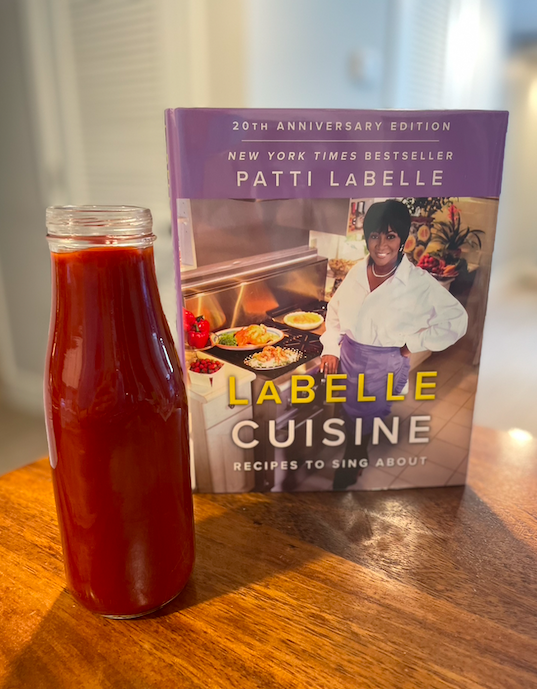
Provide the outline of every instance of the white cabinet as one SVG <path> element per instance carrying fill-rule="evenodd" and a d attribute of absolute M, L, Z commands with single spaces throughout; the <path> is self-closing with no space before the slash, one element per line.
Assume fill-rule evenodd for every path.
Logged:
<path fill-rule="evenodd" d="M 254 477 L 252 472 L 234 471 L 234 463 L 240 463 L 242 469 L 244 462 L 253 462 L 253 449 L 245 450 L 236 446 L 230 437 L 235 424 L 252 418 L 252 408 L 244 408 L 238 413 L 214 426 L 207 431 L 207 458 L 211 473 L 211 478 L 218 487 L 222 486 L 222 492 L 246 492 L 254 488 Z"/>
<path fill-rule="evenodd" d="M 236 424 L 242 421 L 252 419 L 252 404 L 251 381 L 255 376 L 233 367 L 237 374 L 237 398 L 248 400 L 248 405 L 230 405 L 227 393 L 227 384 L 223 385 L 206 396 L 193 390 L 190 396 L 191 432 L 192 441 L 191 445 L 194 458 L 196 488 L 201 492 L 246 492 L 254 488 L 253 472 L 234 471 L 234 463 L 240 463 L 242 468 L 245 462 L 253 462 L 253 450 L 240 448 L 232 441 L 232 431 Z"/>

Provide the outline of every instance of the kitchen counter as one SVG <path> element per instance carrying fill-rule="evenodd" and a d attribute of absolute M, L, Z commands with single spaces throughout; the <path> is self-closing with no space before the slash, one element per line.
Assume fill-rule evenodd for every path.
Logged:
<path fill-rule="evenodd" d="M 430 689 L 452 687 L 499 689 L 537 687 L 537 441 L 477 428 L 474 434 L 468 487 L 368 493 L 196 495 L 197 561 L 195 571 L 183 594 L 161 612 L 137 620 L 115 621 L 99 618 L 77 605 L 66 590 L 48 461 L 43 460 L 0 478 L 0 687 L 6 688 L 46 688 L 253 687 L 364 688 Z"/>

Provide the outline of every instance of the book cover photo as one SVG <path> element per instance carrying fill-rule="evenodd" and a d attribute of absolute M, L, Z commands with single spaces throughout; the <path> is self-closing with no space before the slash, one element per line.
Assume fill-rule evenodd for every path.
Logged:
<path fill-rule="evenodd" d="M 476 111 L 379 111 L 174 109 L 166 111 L 169 177 L 178 299 L 178 344 L 188 376 L 191 446 L 196 489 L 202 492 L 376 490 L 465 484 L 500 189 L 507 113 Z"/>

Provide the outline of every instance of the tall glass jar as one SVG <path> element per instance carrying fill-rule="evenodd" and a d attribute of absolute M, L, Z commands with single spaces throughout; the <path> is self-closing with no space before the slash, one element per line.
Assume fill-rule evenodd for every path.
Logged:
<path fill-rule="evenodd" d="M 135 207 L 68 206 L 47 208 L 47 237 L 51 253 L 53 291 L 49 343 L 45 377 L 45 404 L 52 475 L 68 586 L 75 598 L 92 611 L 110 617 L 136 617 L 162 607 L 182 590 L 191 572 L 194 559 L 194 533 L 189 461 L 187 403 L 181 368 L 159 297 L 154 266 L 152 220 L 149 210 Z"/>

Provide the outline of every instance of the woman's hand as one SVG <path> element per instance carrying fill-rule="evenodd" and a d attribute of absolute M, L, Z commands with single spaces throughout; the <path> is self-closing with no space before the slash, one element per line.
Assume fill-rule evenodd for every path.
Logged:
<path fill-rule="evenodd" d="M 407 346 L 405 345 L 400 348 L 401 355 L 406 358 L 410 358 L 411 354 L 411 353 Z"/>
<path fill-rule="evenodd" d="M 320 372 L 322 373 L 329 374 L 333 374 L 337 373 L 339 362 L 339 358 L 333 355 L 324 355 L 321 357 Z"/>

